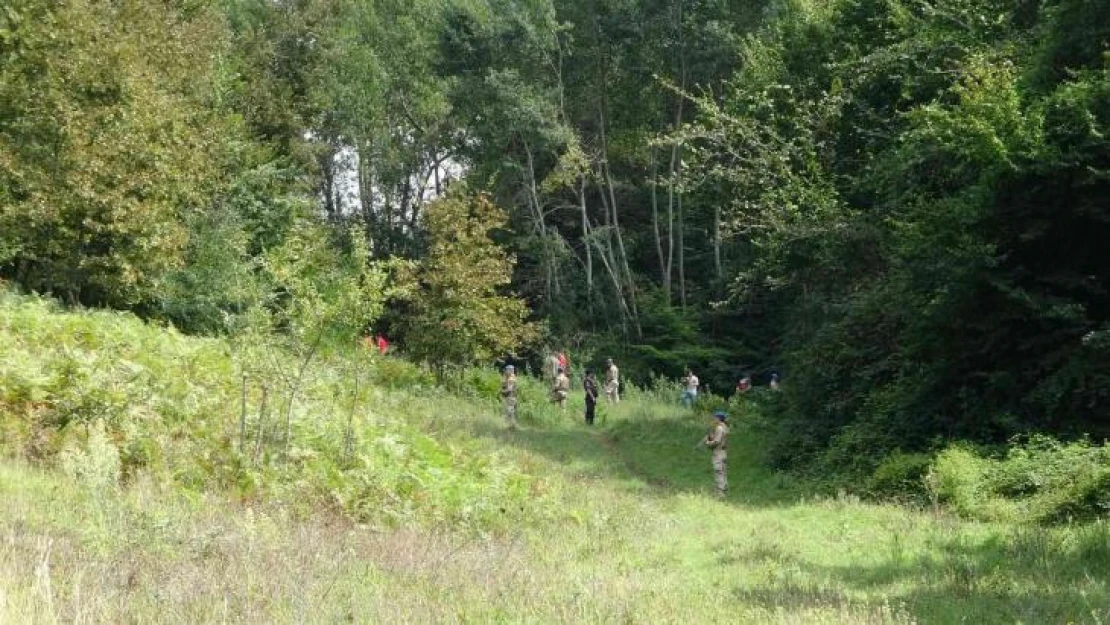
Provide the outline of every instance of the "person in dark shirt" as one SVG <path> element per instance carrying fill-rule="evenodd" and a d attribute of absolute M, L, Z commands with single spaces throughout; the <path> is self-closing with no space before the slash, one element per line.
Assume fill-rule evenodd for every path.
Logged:
<path fill-rule="evenodd" d="M 599 390 L 597 380 L 592 370 L 586 369 L 583 385 L 585 396 L 585 420 L 587 425 L 594 424 L 596 404 Z"/>

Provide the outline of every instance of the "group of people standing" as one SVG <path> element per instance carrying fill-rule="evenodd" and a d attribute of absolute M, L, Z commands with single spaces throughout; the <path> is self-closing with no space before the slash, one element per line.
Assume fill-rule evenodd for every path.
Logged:
<path fill-rule="evenodd" d="M 585 422 L 589 425 L 594 424 L 597 402 L 603 392 L 609 403 L 620 403 L 620 378 L 619 369 L 613 359 L 606 360 L 604 385 L 600 385 L 595 372 L 590 368 L 586 368 L 583 383 L 585 406 Z M 550 401 L 565 411 L 571 388 L 569 373 L 569 360 L 565 352 L 551 353 L 545 364 L 544 375 L 550 385 Z M 517 390 L 515 368 L 512 364 L 504 367 L 501 390 L 505 411 L 506 421 L 510 428 L 516 428 L 516 396 Z M 681 380 L 682 389 L 679 402 L 685 408 L 691 408 L 697 401 L 700 385 L 699 377 L 687 367 Z M 736 392 L 742 394 L 752 389 L 751 374 L 744 374 L 736 385 Z M 772 373 L 768 386 L 772 391 L 779 390 L 779 377 L 777 373 Z"/>
<path fill-rule="evenodd" d="M 691 369 L 687 368 L 681 380 L 682 386 L 682 392 L 680 396 L 680 404 L 684 407 L 692 407 L 697 399 L 700 383 L 699 378 L 695 375 Z M 735 389 L 737 394 L 744 394 L 751 390 L 753 386 L 751 374 L 745 373 L 738 382 Z M 779 373 L 772 373 L 767 387 L 774 392 L 780 390 Z"/>
<path fill-rule="evenodd" d="M 362 342 L 365 348 L 370 351 L 378 350 L 379 354 L 384 356 L 390 350 L 390 344 L 384 333 L 379 332 L 373 336 L 368 332 L 362 336 Z"/>
<path fill-rule="evenodd" d="M 618 403 L 620 399 L 620 384 L 619 369 L 612 358 L 606 360 L 604 387 L 600 385 L 595 372 L 588 367 L 585 371 L 583 386 L 585 405 L 585 423 L 591 426 L 595 420 L 597 403 L 603 391 L 609 403 Z M 716 496 L 723 498 L 727 492 L 727 459 L 728 437 L 727 414 L 723 411 L 717 411 L 713 428 L 698 444 L 712 451 L 711 460 L 714 476 Z M 551 388 L 551 401 L 565 410 L 570 390 L 569 361 L 563 352 L 552 354 L 547 364 Z M 515 367 L 507 364 L 504 368 L 500 391 L 503 401 L 506 424 L 511 429 L 517 429 L 517 393 L 518 387 Z M 683 389 L 680 402 L 684 407 L 691 407 L 696 402 L 700 381 L 691 369 L 687 368 L 682 379 Z M 745 375 L 737 385 L 737 392 L 745 392 L 751 388 L 750 376 Z M 778 375 L 773 373 L 770 386 L 775 391 L 778 387 Z"/>
<path fill-rule="evenodd" d="M 586 368 L 583 383 L 585 402 L 585 421 L 587 425 L 593 425 L 596 415 L 596 405 L 602 390 L 610 403 L 619 403 L 619 370 L 611 357 L 607 362 L 605 372 L 605 384 L 600 389 L 594 370 Z M 570 391 L 569 360 L 563 352 L 550 355 L 547 365 L 549 368 L 544 372 L 551 382 L 551 401 L 565 411 Z M 514 365 L 504 366 L 500 392 L 503 402 L 506 423 L 511 430 L 517 427 L 516 411 L 517 401 L 517 380 Z"/>

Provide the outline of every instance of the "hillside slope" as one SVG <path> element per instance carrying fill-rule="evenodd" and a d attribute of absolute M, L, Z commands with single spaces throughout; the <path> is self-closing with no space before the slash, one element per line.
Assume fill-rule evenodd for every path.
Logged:
<path fill-rule="evenodd" d="M 505 432 L 491 390 L 495 375 L 469 373 L 450 394 L 401 361 L 373 361 L 337 350 L 310 364 L 292 404 L 291 440 L 286 444 L 281 398 L 280 351 L 255 360 L 232 342 L 189 338 L 115 314 L 59 311 L 39 300 L 6 296 L 0 306 L 0 413 L 5 455 L 0 471 L 0 622 L 259 622 L 920 623 L 1107 622 L 1110 618 L 1110 526 L 1103 522 L 1049 529 L 962 521 L 940 511 L 805 496 L 800 487 L 762 467 L 759 420 L 750 411 L 736 411 L 730 465 L 732 492 L 723 503 L 712 499 L 708 456 L 694 447 L 706 423 L 657 397 L 633 391 L 618 407 L 606 407 L 604 425 L 594 430 L 546 405 L 538 384 L 525 383 L 520 432 Z M 240 448 L 243 372 L 248 378 L 246 434 Z M 262 409 L 262 387 L 268 385 L 268 408 Z"/>

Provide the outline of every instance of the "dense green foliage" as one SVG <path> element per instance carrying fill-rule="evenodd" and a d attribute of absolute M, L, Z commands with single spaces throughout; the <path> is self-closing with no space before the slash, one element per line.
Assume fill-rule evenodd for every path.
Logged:
<path fill-rule="evenodd" d="M 691 365 L 718 394 L 749 373 L 760 386 L 781 372 L 783 397 L 773 405 L 774 462 L 883 492 L 921 474 L 930 456 L 954 438 L 995 445 L 1029 432 L 1104 440 L 1110 389 L 1110 215 L 1106 206 L 1110 123 L 1110 7 L 1099 0 L 680 0 L 449 0 L 445 2 L 205 0 L 171 3 L 14 0 L 0 14 L 0 278 L 71 303 L 127 309 L 189 332 L 268 337 L 295 356 L 283 390 L 293 405 L 305 369 L 325 345 L 353 341 L 358 332 L 387 330 L 399 348 L 440 369 L 522 355 L 538 361 L 542 345 L 571 351 L 575 364 L 616 357 L 629 381 L 676 375 Z M 471 200 L 449 190 L 462 177 Z"/>
<path fill-rule="evenodd" d="M 201 209 L 211 189 L 220 185 L 219 164 L 230 148 L 222 134 L 236 129 L 217 102 L 221 79 L 215 59 L 226 46 L 218 17 L 208 10 L 186 15 L 157 4 L 136 1 L 110 5 L 94 2 L 52 3 L 20 1 L 7 5 L 0 19 L 0 237 L 0 260 L 21 283 L 31 288 L 53 291 L 73 301 L 126 306 L 150 297 L 164 274 L 181 263 L 187 238 L 184 216 Z"/>
<path fill-rule="evenodd" d="M 871 470 L 882 451 L 927 447 L 938 437 L 997 442 L 1029 430 L 1104 437 L 1110 351 L 1106 284 L 1110 269 L 1097 241 L 1106 241 L 1110 216 L 1104 208 L 1107 111 L 1106 10 L 1088 2 L 917 3 L 852 1 L 820 6 L 798 3 L 747 45 L 751 61 L 730 85 L 734 96 L 711 108 L 693 133 L 705 179 L 736 190 L 732 227 L 749 235 L 757 251 L 735 286 L 739 302 L 774 297 L 783 310 L 783 361 L 790 375 L 781 417 L 783 461 L 820 457 L 826 470 Z"/>
<path fill-rule="evenodd" d="M 302 511 L 331 508 L 360 521 L 386 525 L 447 523 L 484 530 L 502 528 L 524 516 L 543 516 L 545 501 L 537 497 L 540 481 L 494 454 L 472 454 L 465 442 L 437 440 L 421 430 L 419 415 L 433 415 L 439 391 L 411 365 L 344 348 L 306 366 L 304 356 L 256 335 L 248 346 L 222 340 L 189 338 L 117 313 L 62 313 L 43 300 L 4 295 L 0 301 L 0 443 L 3 453 L 62 468 L 79 483 L 107 489 L 142 478 L 176 485 L 193 492 L 228 491 L 247 501 L 278 499 L 299 502 Z M 455 417 L 488 410 L 488 401 L 455 405 Z M 401 395 L 387 389 L 401 383 L 409 392 Z"/>
<path fill-rule="evenodd" d="M 400 323 L 406 337 L 406 350 L 416 361 L 431 363 L 441 378 L 445 368 L 471 365 L 511 353 L 516 347 L 529 341 L 536 332 L 525 320 L 529 313 L 523 301 L 498 294 L 498 289 L 510 283 L 513 261 L 490 237 L 490 231 L 504 226 L 505 213 L 483 196 L 467 197 L 454 193 L 430 204 L 425 213 L 429 249 L 426 256 L 409 275 L 400 279 L 403 300 L 408 304 Z"/>
<path fill-rule="evenodd" d="M 990 519 L 1034 520 L 1044 522 L 1080 520 L 1104 516 L 1110 508 L 1110 461 L 1107 457 L 1107 448 L 1091 446 L 1086 440 L 1064 445 L 1050 438 L 1036 436 L 1026 444 L 1013 447 L 1003 460 L 990 460 L 979 457 L 972 451 L 957 446 L 940 454 L 926 481 L 930 491 L 939 500 L 952 506 L 961 513 L 971 517 Z"/>

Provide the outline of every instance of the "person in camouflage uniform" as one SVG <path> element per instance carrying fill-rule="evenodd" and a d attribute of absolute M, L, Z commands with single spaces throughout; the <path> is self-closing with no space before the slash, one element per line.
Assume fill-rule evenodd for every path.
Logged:
<path fill-rule="evenodd" d="M 727 414 L 719 410 L 715 414 L 716 422 L 712 430 L 703 440 L 703 444 L 713 452 L 711 461 L 715 477 L 716 493 L 717 498 L 724 498 L 727 492 L 727 439 L 729 430 L 726 424 Z"/>
<path fill-rule="evenodd" d="M 504 415 L 507 426 L 511 429 L 517 429 L 516 409 L 517 403 L 517 380 L 515 374 L 515 367 L 512 365 L 507 365 L 504 369 L 503 379 L 500 390 L 501 395 L 503 399 Z"/>
<path fill-rule="evenodd" d="M 570 381 L 563 368 L 560 367 L 557 372 L 552 389 L 552 402 L 557 404 L 565 411 L 567 398 L 569 394 L 570 386 Z"/>
<path fill-rule="evenodd" d="M 619 369 L 611 358 L 607 360 L 606 379 L 604 389 L 608 401 L 612 403 L 619 403 Z"/>
<path fill-rule="evenodd" d="M 557 376 L 560 365 L 559 357 L 557 353 L 552 352 L 546 359 L 543 369 L 543 377 L 547 384 L 553 384 L 554 380 Z"/>

